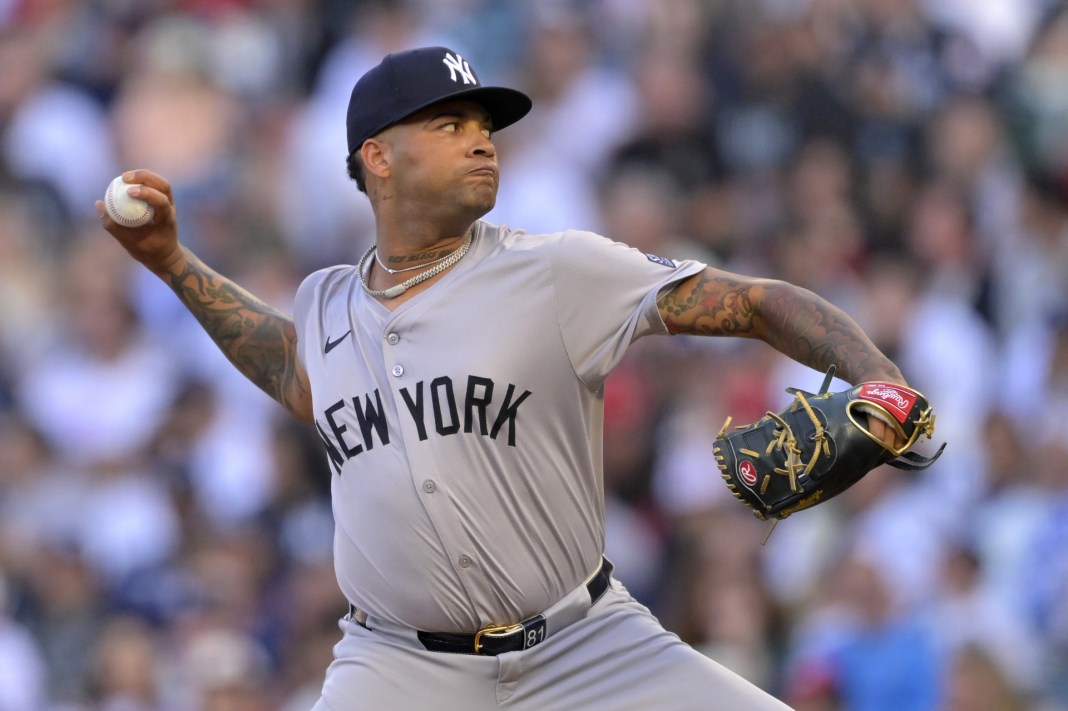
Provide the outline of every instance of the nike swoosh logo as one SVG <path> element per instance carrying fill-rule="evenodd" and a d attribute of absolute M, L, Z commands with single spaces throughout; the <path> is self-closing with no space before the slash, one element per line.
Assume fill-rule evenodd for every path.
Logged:
<path fill-rule="evenodd" d="M 335 340 L 330 340 L 329 336 L 325 344 L 324 354 L 327 354 L 348 337 L 351 332 L 351 328 L 340 337 Z"/>

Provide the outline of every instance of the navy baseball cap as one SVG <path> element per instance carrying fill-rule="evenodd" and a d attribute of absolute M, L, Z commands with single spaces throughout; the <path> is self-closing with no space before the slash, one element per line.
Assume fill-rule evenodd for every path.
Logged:
<path fill-rule="evenodd" d="M 364 74 L 357 82 L 352 91 L 347 113 L 347 136 L 350 155 L 361 147 L 366 140 L 386 128 L 431 105 L 445 100 L 468 99 L 481 104 L 490 114 L 494 131 L 516 122 L 529 112 L 533 103 L 526 94 L 511 88 L 482 86 L 470 65 L 457 53 L 445 47 L 425 47 L 387 55 L 379 64 Z"/>

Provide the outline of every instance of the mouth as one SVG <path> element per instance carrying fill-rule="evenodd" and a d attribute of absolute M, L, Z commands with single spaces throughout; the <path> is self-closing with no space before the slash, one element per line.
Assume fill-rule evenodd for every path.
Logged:
<path fill-rule="evenodd" d="M 498 170 L 492 166 L 481 166 L 483 167 L 476 168 L 468 172 L 468 175 L 472 175 L 478 177 L 486 177 L 496 181 Z"/>

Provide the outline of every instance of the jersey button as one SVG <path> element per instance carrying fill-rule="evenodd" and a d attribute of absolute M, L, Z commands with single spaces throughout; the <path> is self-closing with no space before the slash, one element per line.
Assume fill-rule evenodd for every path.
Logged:
<path fill-rule="evenodd" d="M 399 377 L 403 375 L 404 371 L 403 366 L 399 365 L 395 365 L 392 369 L 392 375 L 395 377 Z"/>
<path fill-rule="evenodd" d="M 428 480 L 424 481 L 422 487 L 425 493 L 430 494 L 435 493 L 437 489 L 436 483 L 432 480 Z"/>
<path fill-rule="evenodd" d="M 458 563 L 461 568 L 469 568 L 473 563 L 472 559 L 466 555 L 461 555 L 458 560 Z"/>
<path fill-rule="evenodd" d="M 391 345 L 396 345 L 400 340 L 400 336 L 395 333 L 389 333 L 386 338 L 387 342 Z"/>

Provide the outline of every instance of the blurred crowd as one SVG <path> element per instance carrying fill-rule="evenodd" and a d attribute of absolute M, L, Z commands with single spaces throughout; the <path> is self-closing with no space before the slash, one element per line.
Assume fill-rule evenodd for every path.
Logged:
<path fill-rule="evenodd" d="M 503 167 L 500 199 L 488 219 L 534 232 L 587 228 L 652 253 L 790 281 L 819 293 L 852 314 L 934 404 L 943 457 L 923 473 L 877 469 L 842 496 L 782 522 L 763 547 L 764 526 L 728 495 L 711 457 L 711 442 L 728 415 L 743 423 L 787 404 L 786 386 L 816 389 L 822 377 L 757 342 L 653 337 L 637 343 L 606 384 L 605 455 L 609 553 L 626 585 L 682 638 L 801 711 L 1063 711 L 1068 708 L 1068 8 L 1053 0 L 0 0 L 0 711 L 306 711 L 316 698 L 345 607 L 332 576 L 329 468 L 317 437 L 237 374 L 165 286 L 127 258 L 101 228 L 92 205 L 121 169 L 148 167 L 172 180 L 183 240 L 207 262 L 284 311 L 301 279 L 316 267 L 355 261 L 373 239 L 370 206 L 345 175 L 344 109 L 354 80 L 389 51 L 438 43 L 457 49 L 488 82 L 520 87 L 535 99 L 533 113 L 495 138 Z"/>

